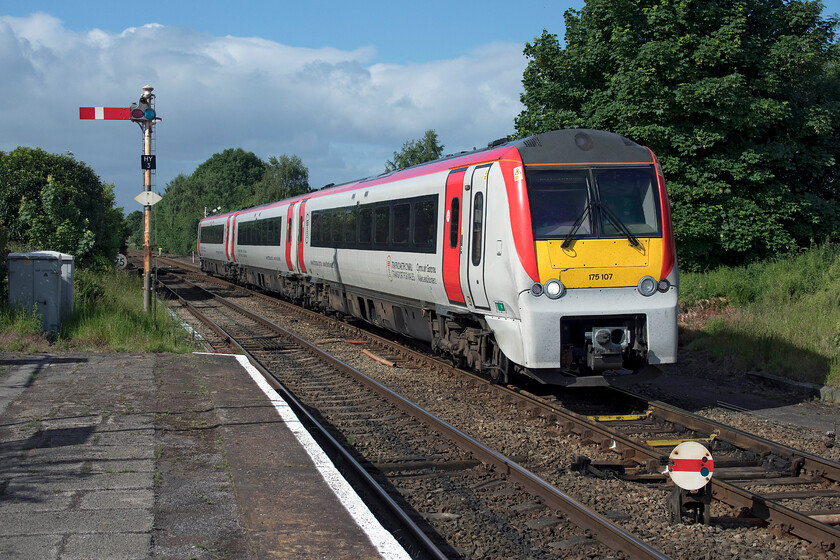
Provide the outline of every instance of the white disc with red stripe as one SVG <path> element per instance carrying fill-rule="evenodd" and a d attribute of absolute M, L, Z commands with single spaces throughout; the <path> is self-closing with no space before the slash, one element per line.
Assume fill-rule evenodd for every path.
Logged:
<path fill-rule="evenodd" d="M 687 441 L 676 446 L 670 455 L 668 472 L 676 485 L 685 490 L 696 490 L 706 485 L 711 479 L 713 475 L 714 463 L 711 453 L 706 447 L 697 442 Z"/>

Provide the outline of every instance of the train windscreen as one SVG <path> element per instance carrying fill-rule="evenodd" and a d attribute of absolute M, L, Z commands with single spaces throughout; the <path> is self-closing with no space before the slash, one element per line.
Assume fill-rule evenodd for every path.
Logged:
<path fill-rule="evenodd" d="M 661 237 L 661 215 L 657 180 L 653 167 L 614 168 L 616 167 L 582 169 L 526 169 L 526 179 L 534 238 L 539 240 L 577 238 Z"/>

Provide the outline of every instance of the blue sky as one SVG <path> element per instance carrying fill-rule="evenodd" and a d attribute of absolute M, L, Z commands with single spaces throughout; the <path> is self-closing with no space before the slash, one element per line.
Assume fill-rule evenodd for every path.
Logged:
<path fill-rule="evenodd" d="M 431 0 L 414 3 L 386 0 L 352 2 L 331 0 L 282 1 L 252 0 L 231 1 L 205 0 L 201 2 L 172 0 L 166 2 L 155 0 L 115 4 L 109 0 L 89 0 L 81 2 L 51 0 L 17 1 L 0 0 L 0 15 L 25 16 L 39 10 L 61 19 L 66 27 L 75 31 L 87 31 L 97 28 L 117 34 L 128 27 L 152 23 L 197 30 L 218 36 L 259 37 L 287 45 L 312 48 L 331 47 L 349 51 L 364 47 L 373 47 L 378 52 L 374 61 L 400 64 L 448 59 L 465 54 L 477 46 L 494 42 L 523 43 L 540 34 L 543 28 L 560 29 L 563 13 L 568 7 L 581 8 L 583 0 L 531 0 L 527 3 L 493 0 L 474 2 Z"/>
<path fill-rule="evenodd" d="M 420 138 L 427 129 L 435 129 L 447 153 L 470 149 L 511 133 L 520 106 L 521 79 L 526 62 L 521 49 L 545 28 L 562 38 L 564 10 L 583 7 L 583 0 L 513 2 L 489 0 L 480 3 L 430 0 L 424 3 L 307 1 L 303 2 L 238 1 L 164 2 L 155 0 L 117 4 L 104 1 L 0 0 L 0 71 L 4 84 L 4 101 L 0 106 L 0 150 L 9 151 L 20 145 L 41 148 L 53 153 L 70 152 L 93 168 L 103 181 L 115 184 L 117 203 L 128 212 L 143 208 L 132 199 L 144 188 L 139 163 L 143 139 L 138 126 L 127 121 L 79 121 L 78 106 L 127 106 L 138 98 L 145 83 L 155 87 L 157 113 L 164 119 L 155 128 L 158 165 L 156 186 L 159 193 L 179 173 L 189 174 L 203 161 L 227 148 L 241 147 L 267 160 L 270 155 L 298 155 L 309 168 L 311 187 L 382 173 L 385 163 L 406 140 Z M 827 1 L 826 13 L 840 12 L 840 0 Z"/>

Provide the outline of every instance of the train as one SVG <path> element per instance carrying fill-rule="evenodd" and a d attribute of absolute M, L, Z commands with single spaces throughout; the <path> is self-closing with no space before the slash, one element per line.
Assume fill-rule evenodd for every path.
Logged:
<path fill-rule="evenodd" d="M 199 222 L 197 245 L 202 271 L 272 292 L 310 309 L 356 319 L 429 344 L 435 352 L 498 383 L 509 383 L 511 375 L 523 375 L 549 385 L 584 386 L 612 384 L 658 373 L 658 365 L 677 361 L 678 271 L 669 200 L 661 165 L 650 149 L 612 132 L 584 129 L 546 131 L 523 139 L 494 141 L 484 148 L 368 178 L 327 187 L 270 204 L 206 217 Z"/>

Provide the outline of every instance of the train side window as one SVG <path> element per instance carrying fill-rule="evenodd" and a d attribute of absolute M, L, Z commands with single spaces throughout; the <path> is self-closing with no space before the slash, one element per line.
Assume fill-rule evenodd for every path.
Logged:
<path fill-rule="evenodd" d="M 316 246 L 320 245 L 322 233 L 322 213 L 319 211 L 312 212 L 311 235 L 311 245 Z"/>
<path fill-rule="evenodd" d="M 460 234 L 459 226 L 460 216 L 460 199 L 456 197 L 452 199 L 450 207 L 450 219 L 449 242 L 451 248 L 455 248 L 458 247 Z"/>
<path fill-rule="evenodd" d="M 328 247 L 331 241 L 332 221 L 332 210 L 326 210 L 321 213 L 321 222 L 322 220 L 321 228 L 320 243 L 322 247 Z"/>
<path fill-rule="evenodd" d="M 203 243 L 210 244 L 222 244 L 224 240 L 224 225 L 213 225 L 211 226 L 204 226 L 202 229 L 202 234 L 201 238 Z"/>
<path fill-rule="evenodd" d="M 352 246 L 356 244 L 356 215 L 355 208 L 348 208 L 345 210 L 344 223 L 344 243 Z"/>
<path fill-rule="evenodd" d="M 474 201 L 472 232 L 472 245 L 471 258 L 473 266 L 478 266 L 481 262 L 483 227 L 483 193 L 476 193 Z"/>
<path fill-rule="evenodd" d="M 390 218 L 390 206 L 377 206 L 374 212 L 375 232 L 374 243 L 378 245 L 387 245 L 389 240 Z"/>
<path fill-rule="evenodd" d="M 407 245 L 409 241 L 410 221 L 410 204 L 403 203 L 393 205 L 393 242 L 397 245 Z"/>
<path fill-rule="evenodd" d="M 413 208 L 413 245 L 418 248 L 430 248 L 435 246 L 437 221 L 437 208 L 436 199 L 429 198 L 425 198 L 414 203 Z"/>
<path fill-rule="evenodd" d="M 343 232 L 343 221 L 344 215 L 342 209 L 334 209 L 332 213 L 333 222 L 332 227 L 332 234 L 331 239 L 334 247 L 341 243 Z"/>
<path fill-rule="evenodd" d="M 372 223 L 373 225 L 372 215 L 373 211 L 371 207 L 364 207 L 360 209 L 358 218 L 359 224 L 359 241 L 360 245 L 370 245 L 372 240 Z"/>

